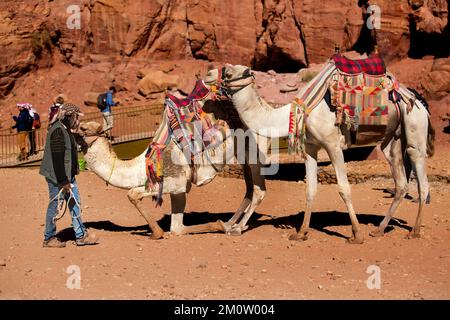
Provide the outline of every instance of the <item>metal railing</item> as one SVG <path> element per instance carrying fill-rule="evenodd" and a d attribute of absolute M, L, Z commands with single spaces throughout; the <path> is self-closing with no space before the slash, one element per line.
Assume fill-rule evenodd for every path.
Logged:
<path fill-rule="evenodd" d="M 162 119 L 162 115 L 163 105 L 161 104 L 138 105 L 127 107 L 113 107 L 112 112 L 114 119 L 114 125 L 111 134 L 113 137 L 113 143 L 119 143 L 153 137 Z M 25 160 L 19 161 L 20 150 L 19 143 L 19 134 L 9 129 L 4 129 L 0 130 L 0 167 L 15 166 L 42 159 L 47 133 L 48 125 L 47 121 L 42 121 L 41 128 L 33 130 L 36 146 L 36 154 L 31 155 Z M 81 121 L 95 121 L 103 124 L 103 114 L 99 111 L 86 113 L 84 117 L 80 118 Z M 30 140 L 27 135 L 27 146 L 26 151 L 30 152 Z"/>

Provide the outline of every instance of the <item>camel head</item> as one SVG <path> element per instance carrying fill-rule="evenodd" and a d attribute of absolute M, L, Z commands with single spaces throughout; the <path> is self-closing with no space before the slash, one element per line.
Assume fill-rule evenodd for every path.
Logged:
<path fill-rule="evenodd" d="M 86 153 L 88 148 L 100 137 L 106 137 L 102 125 L 93 121 L 89 122 L 82 122 L 79 127 L 78 133 L 75 135 L 77 142 L 81 147 L 83 153 Z"/>
<path fill-rule="evenodd" d="M 214 93 L 215 97 L 216 98 L 212 100 L 223 101 L 230 101 L 230 98 L 227 93 L 226 89 L 223 85 L 224 79 L 224 75 L 223 70 L 224 72 L 225 67 L 220 69 L 216 68 L 210 68 L 205 76 L 203 80 L 205 85 Z"/>
<path fill-rule="evenodd" d="M 254 83 L 255 78 L 253 73 L 249 67 L 241 65 L 236 65 L 226 64 L 222 71 L 222 76 L 223 86 L 228 96 L 232 97 L 231 96 L 242 89 L 253 83 Z"/>
<path fill-rule="evenodd" d="M 208 70 L 208 71 L 203 80 L 204 80 L 205 84 L 209 86 L 213 85 L 217 85 L 217 84 L 219 81 L 219 69 L 215 68 L 216 69 L 212 69 Z"/>

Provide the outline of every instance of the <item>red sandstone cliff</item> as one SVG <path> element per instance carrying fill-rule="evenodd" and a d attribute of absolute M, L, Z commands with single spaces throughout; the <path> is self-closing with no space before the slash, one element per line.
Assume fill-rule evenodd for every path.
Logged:
<path fill-rule="evenodd" d="M 331 1 L 303 0 L 83 0 L 60 1 L 39 0 L 1 0 L 0 9 L 0 108 L 19 99 L 33 99 L 47 105 L 55 94 L 62 91 L 68 92 L 77 104 L 93 98 L 88 93 L 102 90 L 114 82 L 129 101 L 158 97 L 158 86 L 176 86 L 184 92 L 188 91 L 193 82 L 192 77 L 205 71 L 209 62 L 244 64 L 263 71 L 294 72 L 312 63 L 322 63 L 333 53 L 335 43 L 340 44 L 342 49 L 363 51 L 374 46 L 375 38 L 380 52 L 389 63 L 405 58 L 448 57 L 450 50 L 448 18 L 449 0 L 335 0 Z M 450 90 L 449 79 L 449 58 L 436 63 L 421 89 L 438 98 L 447 95 Z M 374 32 L 366 28 L 367 4 L 377 4 L 381 11 L 381 29 Z M 80 6 L 81 29 L 69 29 L 67 23 L 72 13 L 66 12 L 70 4 Z M 160 70 L 172 77 L 155 85 L 145 73 Z"/>

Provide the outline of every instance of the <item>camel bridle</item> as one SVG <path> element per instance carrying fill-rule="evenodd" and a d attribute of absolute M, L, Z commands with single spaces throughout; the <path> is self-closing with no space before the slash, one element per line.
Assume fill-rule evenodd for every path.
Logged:
<path fill-rule="evenodd" d="M 80 134 L 80 132 L 77 133 L 82 139 L 85 144 L 86 145 L 80 147 L 87 149 L 93 145 L 97 140 L 98 138 L 103 137 L 107 137 L 105 130 L 101 130 L 101 131 L 93 133 L 85 133 L 83 130 Z M 106 185 L 108 186 L 114 170 L 117 158 L 114 158 L 113 160 L 109 177 L 106 181 Z M 88 141 L 87 141 L 86 138 L 93 138 Z"/>
<path fill-rule="evenodd" d="M 87 145 L 89 148 L 98 138 L 103 137 L 107 137 L 107 135 L 105 131 L 103 129 L 102 131 L 93 133 L 85 133 L 84 131 L 80 132 L 80 131 L 76 134 L 79 136 L 80 136 Z M 94 138 L 92 139 L 93 140 L 89 139 L 89 143 L 87 140 L 86 142 L 86 138 Z"/>
<path fill-rule="evenodd" d="M 226 79 L 225 71 L 226 67 L 221 68 L 221 83 L 223 83 L 224 84 L 223 89 L 227 96 L 231 97 L 232 96 L 243 89 L 250 85 L 254 83 L 255 79 L 254 73 L 248 68 L 243 72 L 241 76 L 233 79 Z M 234 83 L 242 80 L 246 80 L 249 79 L 251 80 L 245 83 L 238 83 L 236 84 Z"/>

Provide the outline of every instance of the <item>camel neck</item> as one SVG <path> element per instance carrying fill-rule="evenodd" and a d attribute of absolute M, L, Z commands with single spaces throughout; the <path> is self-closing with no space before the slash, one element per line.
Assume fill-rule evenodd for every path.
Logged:
<path fill-rule="evenodd" d="M 98 138 L 88 150 L 84 156 L 89 168 L 103 180 L 116 187 L 127 189 L 144 185 L 146 176 L 145 171 L 145 151 L 136 158 L 129 160 L 123 160 L 119 159 L 113 150 L 112 147 L 106 138 Z"/>
<path fill-rule="evenodd" d="M 289 125 L 290 103 L 280 108 L 273 108 L 263 99 L 258 94 L 254 85 L 250 85 L 233 95 L 233 102 L 242 120 L 247 127 L 252 130 L 263 136 L 275 138 L 278 137 L 283 137 L 288 135 Z"/>

